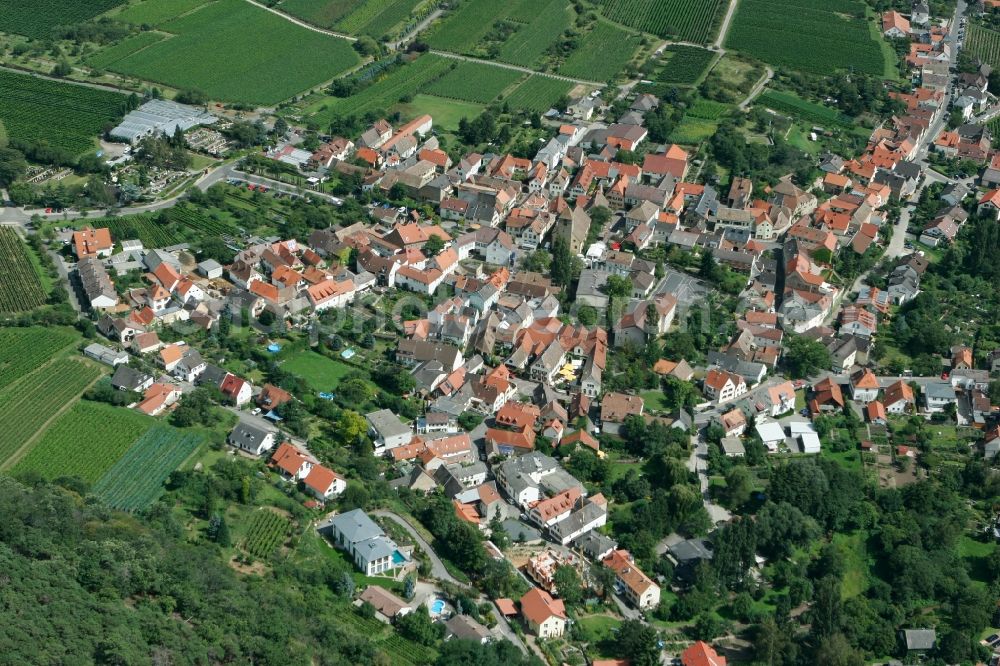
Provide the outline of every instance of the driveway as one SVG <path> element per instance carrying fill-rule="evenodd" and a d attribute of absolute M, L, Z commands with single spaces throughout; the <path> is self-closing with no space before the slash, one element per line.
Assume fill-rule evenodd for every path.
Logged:
<path fill-rule="evenodd" d="M 393 512 L 382 510 L 372 512 L 373 515 L 381 516 L 389 519 L 403 527 L 427 555 L 431 563 L 431 571 L 433 576 L 437 578 L 454 584 L 465 588 L 465 584 L 460 582 L 456 579 L 448 572 L 443 563 L 430 545 L 410 523 L 404 518 Z"/>

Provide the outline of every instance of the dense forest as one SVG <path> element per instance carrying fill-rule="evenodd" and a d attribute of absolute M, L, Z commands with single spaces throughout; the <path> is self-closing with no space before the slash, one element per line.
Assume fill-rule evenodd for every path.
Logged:
<path fill-rule="evenodd" d="M 3 591 L 0 619 L 4 627 L 0 641 L 1 662 L 12 664 L 310 664 L 386 664 L 390 661 L 367 638 L 341 620 L 351 588 L 344 571 L 328 559 L 297 562 L 262 576 L 240 576 L 223 562 L 218 544 L 186 533 L 167 503 L 157 505 L 140 519 L 110 510 L 83 494 L 85 487 L 69 479 L 53 484 L 2 477 L 0 481 L 0 509 L 6 518 L 0 525 L 0 585 Z M 440 663 L 518 663 L 523 655 L 508 643 L 485 647 L 454 640 L 441 650 Z"/>

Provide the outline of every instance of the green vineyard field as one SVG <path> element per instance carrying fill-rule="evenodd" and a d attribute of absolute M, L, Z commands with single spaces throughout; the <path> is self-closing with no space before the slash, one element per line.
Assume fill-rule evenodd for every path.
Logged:
<path fill-rule="evenodd" d="M 163 484 L 172 472 L 176 470 L 184 460 L 196 450 L 204 438 L 199 434 L 184 432 L 165 425 L 156 425 L 136 440 L 125 453 L 99 480 L 94 487 L 93 491 L 112 507 L 129 511 L 145 510 L 156 501 L 163 492 Z"/>
<path fill-rule="evenodd" d="M 65 406 L 78 397 L 89 384 L 100 376 L 100 370 L 73 359 L 59 359 L 24 378 L 23 382 L 0 393 L 0 432 L 4 433 L 0 440 L 0 461 L 6 461 L 23 447 L 43 426 Z M 67 433 L 72 436 L 76 425 L 71 423 Z M 106 424 L 101 424 L 101 433 Z"/>
<path fill-rule="evenodd" d="M 269 558 L 274 552 L 279 547 L 286 541 L 290 524 L 286 518 L 272 511 L 264 510 L 257 510 L 250 521 L 245 538 L 242 543 L 243 550 L 255 557 L 261 559 Z"/>
<path fill-rule="evenodd" d="M 126 111 L 127 98 L 122 94 L 73 85 L 0 70 L 0 119 L 4 124 L 11 142 L 21 141 L 32 145 L 45 144 L 75 157 L 96 146 L 96 140 L 106 125 L 121 118 Z"/>
<path fill-rule="evenodd" d="M 3 277 L 0 281 L 0 313 L 13 313 L 32 309 L 45 303 L 46 295 L 35 269 L 28 255 L 29 249 L 12 227 L 0 227 L 0 265 L 3 271 Z"/>
<path fill-rule="evenodd" d="M 92 484 L 113 467 L 129 448 L 153 423 L 152 419 L 136 411 L 84 400 L 77 403 L 54 422 L 28 452 L 14 467 L 15 472 L 31 470 L 50 480 L 64 476 L 76 476 Z"/>
<path fill-rule="evenodd" d="M 79 338 L 70 333 L 55 328 L 0 328 L 0 389 L 29 374 L 50 360 L 61 351 L 73 344 Z"/>

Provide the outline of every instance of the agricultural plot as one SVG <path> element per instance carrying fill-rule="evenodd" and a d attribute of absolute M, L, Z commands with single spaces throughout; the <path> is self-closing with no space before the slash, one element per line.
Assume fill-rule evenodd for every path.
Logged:
<path fill-rule="evenodd" d="M 698 43 L 707 43 L 715 34 L 715 28 L 728 4 L 720 0 L 609 0 L 603 5 L 602 12 L 611 20 L 636 29 L 663 37 Z"/>
<path fill-rule="evenodd" d="M 337 28 L 347 33 L 368 35 L 376 38 L 383 37 L 395 27 L 408 18 L 414 8 L 419 4 L 422 0 L 362 0 L 361 4 L 338 24 Z"/>
<path fill-rule="evenodd" d="M 505 100 L 513 108 L 525 109 L 539 113 L 543 113 L 556 104 L 559 99 L 570 92 L 572 84 L 559 80 L 537 75 L 532 75 L 523 83 L 518 86 Z"/>
<path fill-rule="evenodd" d="M 985 27 L 977 23 L 973 22 L 968 25 L 968 33 L 966 47 L 969 53 L 985 62 L 995 69 L 1000 65 L 1000 32 Z"/>
<path fill-rule="evenodd" d="M 248 527 L 246 535 L 241 544 L 241 548 L 249 554 L 260 559 L 269 558 L 287 539 L 290 526 L 289 520 L 276 512 L 265 509 L 255 511 Z"/>
<path fill-rule="evenodd" d="M 733 108 L 728 105 L 710 100 L 700 98 L 695 100 L 691 107 L 687 110 L 686 115 L 687 116 L 709 120 L 718 120 Z"/>
<path fill-rule="evenodd" d="M 424 88 L 423 92 L 437 96 L 487 104 L 497 99 L 509 88 L 521 79 L 524 75 L 518 71 L 472 62 L 462 61 L 454 69 Z"/>
<path fill-rule="evenodd" d="M 73 85 L 0 70 L 0 117 L 12 142 L 22 141 L 28 144 L 44 143 L 75 157 L 95 147 L 95 142 L 106 124 L 120 119 L 126 111 L 127 98 L 122 94 Z"/>
<path fill-rule="evenodd" d="M 88 225 L 109 227 L 112 238 L 118 241 L 139 239 L 147 249 L 167 247 L 183 240 L 166 225 L 160 222 L 158 214 L 144 214 L 125 217 L 114 217 L 88 221 Z"/>
<path fill-rule="evenodd" d="M 236 232 L 236 226 L 229 222 L 213 218 L 202 211 L 185 203 L 181 203 L 166 211 L 167 219 L 172 223 L 202 235 L 219 235 L 232 234 Z"/>
<path fill-rule="evenodd" d="M 517 30 L 500 48 L 497 58 L 502 61 L 528 67 L 536 63 L 539 59 L 571 24 L 573 13 L 564 0 L 548 0 L 548 3 L 540 2 L 536 8 L 537 12 L 531 22 Z"/>
<path fill-rule="evenodd" d="M 437 653 L 432 649 L 404 638 L 398 634 L 392 633 L 389 637 L 377 644 L 381 649 L 385 650 L 390 657 L 393 664 L 400 664 L 404 666 L 419 666 L 426 664 L 434 663 Z"/>
<path fill-rule="evenodd" d="M 31 373 L 49 361 L 58 353 L 76 342 L 77 336 L 57 328 L 0 328 L 0 389 Z"/>
<path fill-rule="evenodd" d="M 18 34 L 37 39 L 44 39 L 53 36 L 53 28 L 78 24 L 93 18 L 123 3 L 123 0 L 0 0 L 0 31 Z"/>
<path fill-rule="evenodd" d="M 641 35 L 600 21 L 589 34 L 584 36 L 576 50 L 568 57 L 558 72 L 563 75 L 592 81 L 605 81 L 618 75 L 633 57 L 641 42 Z"/>
<path fill-rule="evenodd" d="M 334 98 L 325 100 L 314 119 L 321 125 L 328 124 L 333 118 L 344 115 L 355 115 L 360 116 L 370 111 L 383 111 L 405 98 L 415 95 L 421 88 L 447 73 L 451 65 L 448 60 L 434 55 L 428 54 L 420 57 L 411 63 L 396 68 L 356 94 L 348 98 Z"/>
<path fill-rule="evenodd" d="M 29 310 L 44 304 L 46 295 L 33 265 L 27 254 L 30 251 L 14 229 L 9 227 L 0 227 L 0 265 L 3 269 L 3 278 L 0 282 L 0 313 L 11 313 Z"/>
<path fill-rule="evenodd" d="M 78 397 L 88 385 L 100 376 L 100 371 L 94 367 L 72 359 L 60 359 L 25 378 L 23 383 L 0 393 L 0 431 L 3 435 L 0 439 L 0 461 L 7 461 L 25 445 L 40 429 L 68 403 Z M 98 434 L 104 434 L 107 422 L 101 424 Z M 68 432 L 73 433 L 75 427 L 70 427 Z"/>
<path fill-rule="evenodd" d="M 742 0 L 739 4 L 728 34 L 726 45 L 773 65 L 825 75 L 831 74 L 838 70 L 855 70 L 879 76 L 885 74 L 886 65 L 881 46 L 874 38 L 869 28 L 865 5 L 858 0 Z"/>
<path fill-rule="evenodd" d="M 492 0 L 469 0 L 447 16 L 427 37 L 427 41 L 433 48 L 460 53 L 466 53 L 481 42 L 497 21 L 506 17 L 506 8 L 503 3 Z"/>
<path fill-rule="evenodd" d="M 663 65 L 656 77 L 657 82 L 665 84 L 687 86 L 696 84 L 708 69 L 716 56 L 714 52 L 705 49 L 684 45 L 671 45 L 665 49 L 663 57 Z"/>
<path fill-rule="evenodd" d="M 163 484 L 172 472 L 197 449 L 204 439 L 201 435 L 182 431 L 163 425 L 155 425 L 131 445 L 122 458 L 104 474 L 94 486 L 93 491 L 112 507 L 129 511 L 138 511 L 150 507 L 163 492 Z"/>
<path fill-rule="evenodd" d="M 332 28 L 342 19 L 360 6 L 363 0 L 285 0 L 278 5 L 278 9 L 291 15 L 296 16 L 310 23 L 327 28 Z"/>
<path fill-rule="evenodd" d="M 838 110 L 805 100 L 793 94 L 770 90 L 766 90 L 759 99 L 759 103 L 777 112 L 799 118 L 809 123 L 827 126 L 836 126 L 849 127 L 853 124 L 850 118 L 842 114 Z"/>
<path fill-rule="evenodd" d="M 150 30 L 128 38 L 108 48 L 95 53 L 85 61 L 88 65 L 97 69 L 105 69 L 126 58 L 164 39 L 168 35 Z"/>
<path fill-rule="evenodd" d="M 686 113 L 670 137 L 671 141 L 683 145 L 695 145 L 711 137 L 718 129 L 719 123 L 715 120 L 700 118 Z"/>
<path fill-rule="evenodd" d="M 358 63 L 358 57 L 347 41 L 314 32 L 241 0 L 219 0 L 159 26 L 162 30 L 174 35 L 119 60 L 109 67 L 114 71 L 178 88 L 201 89 L 214 99 L 266 105 L 276 103 L 332 78 Z"/>
<path fill-rule="evenodd" d="M 96 402 L 80 401 L 55 421 L 29 451 L 13 468 L 15 472 L 31 470 L 37 472 L 49 480 L 64 476 L 75 476 L 93 484 L 113 467 L 135 441 L 149 429 L 153 419 L 135 411 Z"/>
<path fill-rule="evenodd" d="M 194 10 L 207 3 L 210 0 L 145 0 L 139 3 L 131 5 L 114 15 L 114 19 L 138 25 L 147 25 L 158 26 L 163 23 Z"/>

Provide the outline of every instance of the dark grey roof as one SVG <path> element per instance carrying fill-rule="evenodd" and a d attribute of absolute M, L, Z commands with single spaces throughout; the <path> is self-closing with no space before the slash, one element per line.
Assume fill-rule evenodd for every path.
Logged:
<path fill-rule="evenodd" d="M 119 389 L 136 390 L 145 382 L 151 380 L 150 376 L 144 373 L 138 371 L 126 365 L 119 365 L 111 379 L 112 386 Z"/>
<path fill-rule="evenodd" d="M 335 516 L 330 522 L 338 533 L 342 534 L 345 540 L 350 543 L 359 543 L 384 534 L 383 530 L 361 509 L 355 509 Z"/>
<path fill-rule="evenodd" d="M 600 556 L 617 547 L 617 542 L 609 537 L 595 531 L 591 531 L 573 540 L 572 545 L 579 549 L 586 555 L 592 559 L 596 559 Z"/>
<path fill-rule="evenodd" d="M 249 444 L 253 449 L 261 444 L 271 432 L 244 422 L 238 422 L 229 435 L 230 442 L 237 443 L 242 446 L 246 446 Z"/>
<path fill-rule="evenodd" d="M 669 548 L 669 552 L 678 563 L 683 563 L 698 560 L 712 560 L 713 554 L 708 541 L 701 539 L 689 539 L 678 543 Z"/>

